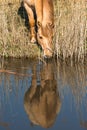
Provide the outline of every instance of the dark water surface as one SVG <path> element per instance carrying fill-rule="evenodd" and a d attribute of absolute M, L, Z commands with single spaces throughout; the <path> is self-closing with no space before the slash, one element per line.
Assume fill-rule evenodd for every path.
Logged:
<path fill-rule="evenodd" d="M 20 59 L 8 59 L 2 60 L 1 58 L 0 63 L 0 130 L 42 130 L 47 128 L 50 130 L 86 130 L 87 128 L 87 67 L 86 65 L 78 64 L 72 65 L 64 63 L 59 62 L 57 63 L 53 61 L 46 62 L 42 62 L 38 60 Z"/>

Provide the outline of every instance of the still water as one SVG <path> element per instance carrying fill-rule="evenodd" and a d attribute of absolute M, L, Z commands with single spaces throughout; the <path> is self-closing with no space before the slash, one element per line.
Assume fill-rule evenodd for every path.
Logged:
<path fill-rule="evenodd" d="M 39 60 L 19 59 L 6 59 L 2 60 L 1 58 L 0 63 L 0 130 L 41 130 L 45 129 L 54 130 L 86 130 L 87 128 L 87 65 L 77 64 L 72 65 L 68 63 L 63 63 L 59 60 L 57 63 L 53 60 L 54 61 L 43 62 Z"/>

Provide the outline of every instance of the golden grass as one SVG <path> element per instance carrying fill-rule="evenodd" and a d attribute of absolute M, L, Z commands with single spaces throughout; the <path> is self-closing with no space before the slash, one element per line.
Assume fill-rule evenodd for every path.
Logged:
<path fill-rule="evenodd" d="M 18 14 L 18 10 L 20 6 L 20 4 L 15 4 L 13 5 L 4 5 L 0 7 L 0 56 L 4 56 L 9 57 L 9 56 L 14 57 L 35 57 L 39 55 L 39 48 L 36 46 L 38 45 L 32 44 L 30 42 L 27 28 L 25 26 L 25 21 L 22 19 L 21 18 Z"/>
<path fill-rule="evenodd" d="M 87 52 L 87 40 L 86 42 L 87 34 L 87 5 L 87 1 L 85 0 L 77 0 L 79 1 L 73 0 L 66 0 L 68 1 L 63 0 L 59 1 L 59 0 L 55 2 L 55 33 L 55 50 L 58 56 L 62 55 L 64 59 L 68 57 L 73 58 L 73 56 L 78 59 L 82 58 L 83 59 Z"/>
<path fill-rule="evenodd" d="M 13 3 L 19 3 L 23 0 L 0 0 L 0 4 L 4 4 Z"/>
<path fill-rule="evenodd" d="M 55 54 L 59 57 L 62 56 L 63 59 L 70 57 L 72 59 L 74 56 L 76 60 L 80 59 L 84 60 L 84 57 L 87 53 L 87 39 L 86 41 L 87 35 L 87 4 L 86 0 L 77 0 L 79 1 L 74 0 L 70 1 L 72 0 L 56 0 L 54 1 L 55 17 L 55 26 L 54 45 L 54 50 Z M 30 42 L 28 33 L 28 29 L 25 26 L 25 19 L 22 19 L 18 14 L 18 8 L 19 10 L 21 1 L 19 0 L 0 0 L 0 44 L 0 56 L 5 56 L 20 57 L 25 56 L 27 57 L 36 55 L 37 56 L 40 54 L 37 45 L 31 45 Z M 12 3 L 12 5 L 10 4 L 8 3 Z M 23 10 L 21 13 L 23 14 Z"/>

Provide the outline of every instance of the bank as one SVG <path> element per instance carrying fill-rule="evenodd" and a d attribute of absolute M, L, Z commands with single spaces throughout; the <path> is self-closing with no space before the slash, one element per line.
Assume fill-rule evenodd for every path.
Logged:
<path fill-rule="evenodd" d="M 61 57 L 64 59 L 70 57 L 72 60 L 73 56 L 77 58 L 77 59 L 86 57 L 87 51 L 87 11 L 86 7 L 87 3 L 85 0 L 78 0 L 80 1 L 72 0 L 63 1 L 65 0 L 55 0 L 54 3 L 55 21 L 55 25 L 54 42 L 53 40 L 54 46 L 54 53 L 57 57 Z M 15 58 L 24 57 L 28 57 L 32 58 L 37 57 L 41 57 L 42 55 L 42 51 L 40 47 L 36 44 L 34 44 L 30 43 L 29 32 L 29 28 L 27 15 L 25 10 L 22 5 L 20 0 L 0 0 L 0 56 L 9 57 L 17 57 Z"/>

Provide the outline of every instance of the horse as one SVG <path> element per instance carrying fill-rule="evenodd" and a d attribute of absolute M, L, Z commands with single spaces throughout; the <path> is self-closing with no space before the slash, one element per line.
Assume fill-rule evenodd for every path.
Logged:
<path fill-rule="evenodd" d="M 53 0 L 23 0 L 23 4 L 26 11 L 28 15 L 30 30 L 30 35 L 31 43 L 34 43 L 38 42 L 38 43 L 42 48 L 44 57 L 52 57 L 53 55 L 53 44 L 54 28 L 54 13 Z"/>
<path fill-rule="evenodd" d="M 55 77 L 54 68 L 53 70 L 54 65 L 53 62 L 49 62 L 46 64 L 40 65 L 40 70 L 37 74 L 37 67 L 35 64 L 32 68 L 32 72 L 33 72 L 31 85 L 25 93 L 24 96 L 24 105 L 25 111 L 29 119 L 33 126 L 34 125 L 38 125 L 44 128 L 48 128 L 52 127 L 56 119 L 58 114 L 60 113 L 61 107 L 61 102 L 60 95 L 58 90 L 57 81 Z"/>

